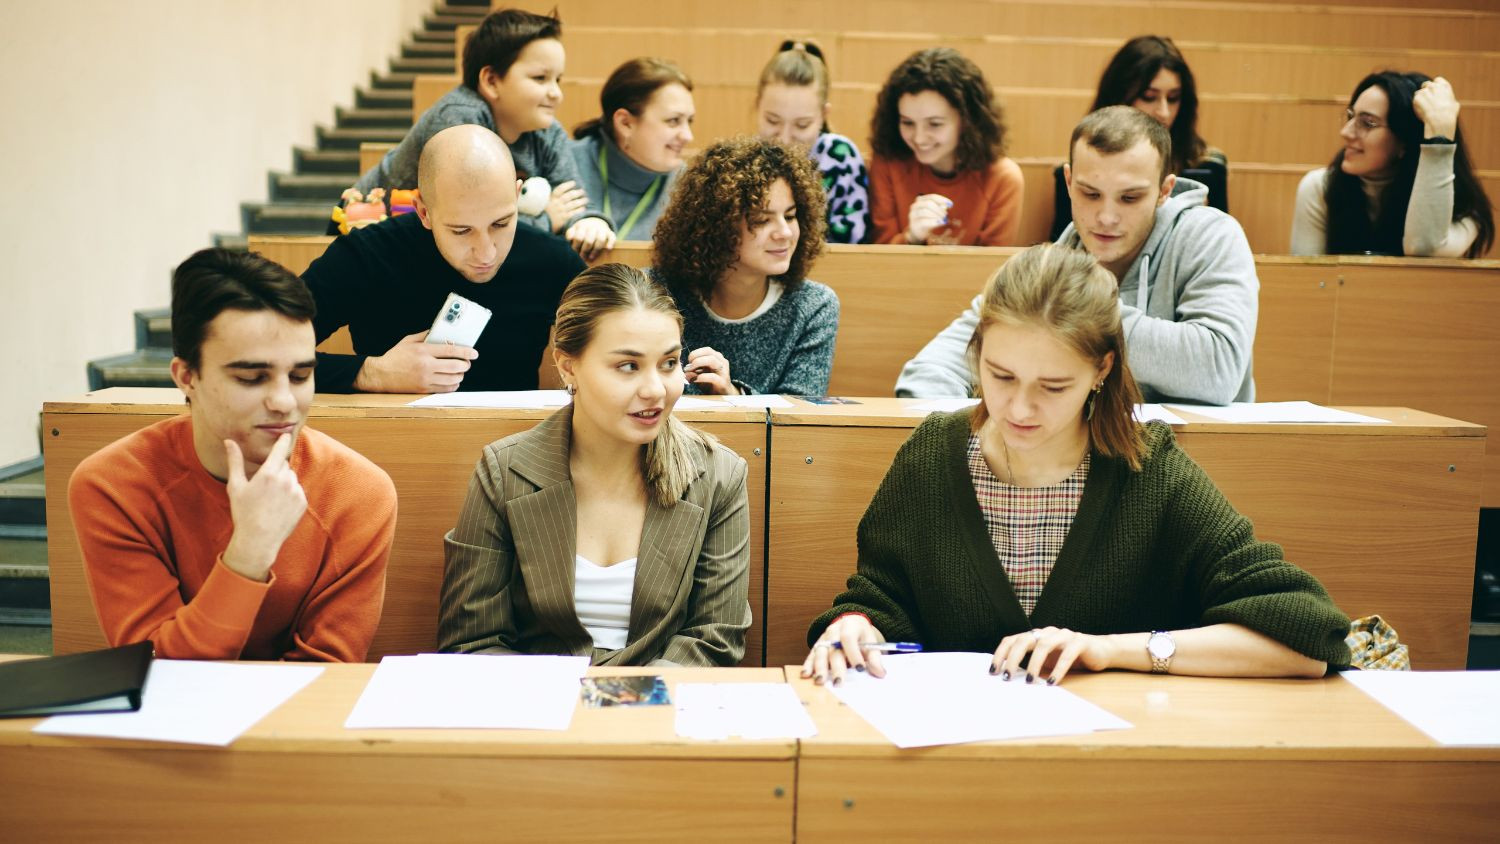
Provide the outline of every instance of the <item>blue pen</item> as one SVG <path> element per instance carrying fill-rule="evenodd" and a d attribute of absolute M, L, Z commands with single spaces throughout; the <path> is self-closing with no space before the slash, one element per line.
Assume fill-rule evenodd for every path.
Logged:
<path fill-rule="evenodd" d="M 908 642 L 886 642 L 884 643 L 871 643 L 860 646 L 863 651 L 873 651 L 881 653 L 918 653 L 923 651 L 923 647 L 920 643 Z M 832 648 L 843 650 L 841 642 L 833 642 Z"/>

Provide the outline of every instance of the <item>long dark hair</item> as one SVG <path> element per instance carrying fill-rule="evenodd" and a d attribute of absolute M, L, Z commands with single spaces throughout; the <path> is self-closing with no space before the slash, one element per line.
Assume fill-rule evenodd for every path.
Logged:
<path fill-rule="evenodd" d="M 1360 177 L 1342 172 L 1344 152 L 1341 148 L 1330 164 L 1323 192 L 1327 209 L 1326 253 L 1404 255 L 1403 240 L 1407 210 L 1416 175 L 1425 128 L 1412 103 L 1416 93 L 1430 77 L 1421 73 L 1386 70 L 1366 76 L 1355 88 L 1348 102 L 1351 109 L 1361 93 L 1376 85 L 1386 93 L 1389 105 L 1385 123 L 1398 142 L 1397 174 L 1380 196 L 1380 213 L 1372 224 L 1367 199 Z M 1484 254 L 1494 242 L 1495 232 L 1490 201 L 1475 176 L 1468 155 L 1461 124 L 1455 130 L 1453 221 L 1472 217 L 1479 233 L 1464 257 L 1474 258 Z"/>
<path fill-rule="evenodd" d="M 1197 133 L 1198 101 L 1195 80 L 1183 56 L 1170 38 L 1145 34 L 1129 40 L 1113 56 L 1100 78 L 1097 93 L 1090 112 L 1112 105 L 1133 105 L 1161 70 L 1165 69 L 1177 75 L 1182 85 L 1177 115 L 1170 129 L 1173 153 L 1171 172 L 1178 172 L 1201 161 L 1206 156 L 1207 144 Z"/>

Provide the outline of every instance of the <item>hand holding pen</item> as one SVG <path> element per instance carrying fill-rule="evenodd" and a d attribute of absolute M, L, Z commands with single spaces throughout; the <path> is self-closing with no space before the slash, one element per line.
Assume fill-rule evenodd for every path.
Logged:
<path fill-rule="evenodd" d="M 920 651 L 921 645 L 913 643 L 889 643 L 864 613 L 845 613 L 829 625 L 812 648 L 802 667 L 802 677 L 812 677 L 816 684 L 829 683 L 840 686 L 848 667 L 878 678 L 886 675 L 880 656 L 885 653 L 908 653 Z"/>
<path fill-rule="evenodd" d="M 685 354 L 682 366 L 686 381 L 697 386 L 703 394 L 735 395 L 740 392 L 731 381 L 729 363 L 724 355 L 710 347 L 695 348 L 689 354 Z"/>

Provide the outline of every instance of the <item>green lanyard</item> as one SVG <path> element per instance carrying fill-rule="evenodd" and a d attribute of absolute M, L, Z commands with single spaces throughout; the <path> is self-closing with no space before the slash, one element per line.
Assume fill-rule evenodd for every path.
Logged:
<path fill-rule="evenodd" d="M 622 225 L 618 233 L 618 239 L 623 240 L 628 239 L 628 234 L 645 210 L 653 201 L 660 187 L 663 177 L 659 175 L 651 184 Z M 603 185 L 603 213 L 606 218 L 612 220 L 606 152 L 601 139 L 601 146 L 598 159 L 599 168 Z"/>

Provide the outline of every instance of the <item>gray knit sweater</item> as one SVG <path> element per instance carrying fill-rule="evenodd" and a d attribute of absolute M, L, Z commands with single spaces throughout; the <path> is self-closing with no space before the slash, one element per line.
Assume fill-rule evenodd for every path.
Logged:
<path fill-rule="evenodd" d="M 400 143 L 386 154 L 378 164 L 360 177 L 354 187 L 362 193 L 376 187 L 391 189 L 409 189 L 417 187 L 418 163 L 422 149 L 430 138 L 444 129 L 458 125 L 479 125 L 498 132 L 490 106 L 477 92 L 460 84 L 447 93 L 423 113 Z M 579 174 L 567 146 L 568 138 L 562 126 L 554 121 L 553 125 L 543 130 L 522 133 L 515 143 L 508 145 L 519 177 L 543 176 L 554 187 L 566 181 L 578 182 Z M 549 218 L 544 214 L 520 216 L 523 221 L 545 231 L 551 231 Z M 590 214 L 583 212 L 568 221 L 569 225 Z"/>
<path fill-rule="evenodd" d="M 1255 539 L 1250 521 L 1236 512 L 1199 466 L 1177 447 L 1171 429 L 1158 422 L 1147 426 L 1149 453 L 1140 472 L 1134 472 L 1121 460 L 1094 454 L 1081 503 L 1033 613 L 1028 617 L 1018 601 L 989 538 L 966 462 L 972 410 L 931 415 L 903 445 L 858 526 L 858 569 L 832 608 L 813 621 L 807 638 L 810 645 L 834 618 L 845 612 L 864 612 L 888 640 L 912 640 L 938 651 L 992 651 L 1003 637 L 1036 627 L 1057 626 L 1094 634 L 1186 629 L 1222 623 L 1240 624 L 1334 668 L 1347 667 L 1351 655 L 1344 641 L 1350 623 L 1314 577 L 1283 559 L 1280 546 Z"/>
<path fill-rule="evenodd" d="M 620 240 L 650 241 L 657 221 L 669 203 L 670 195 L 682 168 L 666 173 L 659 173 L 645 169 L 623 154 L 615 144 L 599 131 L 570 142 L 569 146 L 582 186 L 588 196 L 587 214 L 606 219 Z M 662 180 L 653 200 L 637 219 L 629 232 L 620 231 L 621 227 L 657 179 Z M 598 164 L 601 147 L 605 151 L 610 183 L 606 189 Z M 610 214 L 604 214 L 605 189 L 610 202 Z"/>
<path fill-rule="evenodd" d="M 826 395 L 833 357 L 840 310 L 838 296 L 826 285 L 807 280 L 784 293 L 768 311 L 747 322 L 727 324 L 711 317 L 698 294 L 673 285 L 673 294 L 684 319 L 684 357 L 694 349 L 707 346 L 719 351 L 729 361 L 731 378 L 756 394 Z"/>

